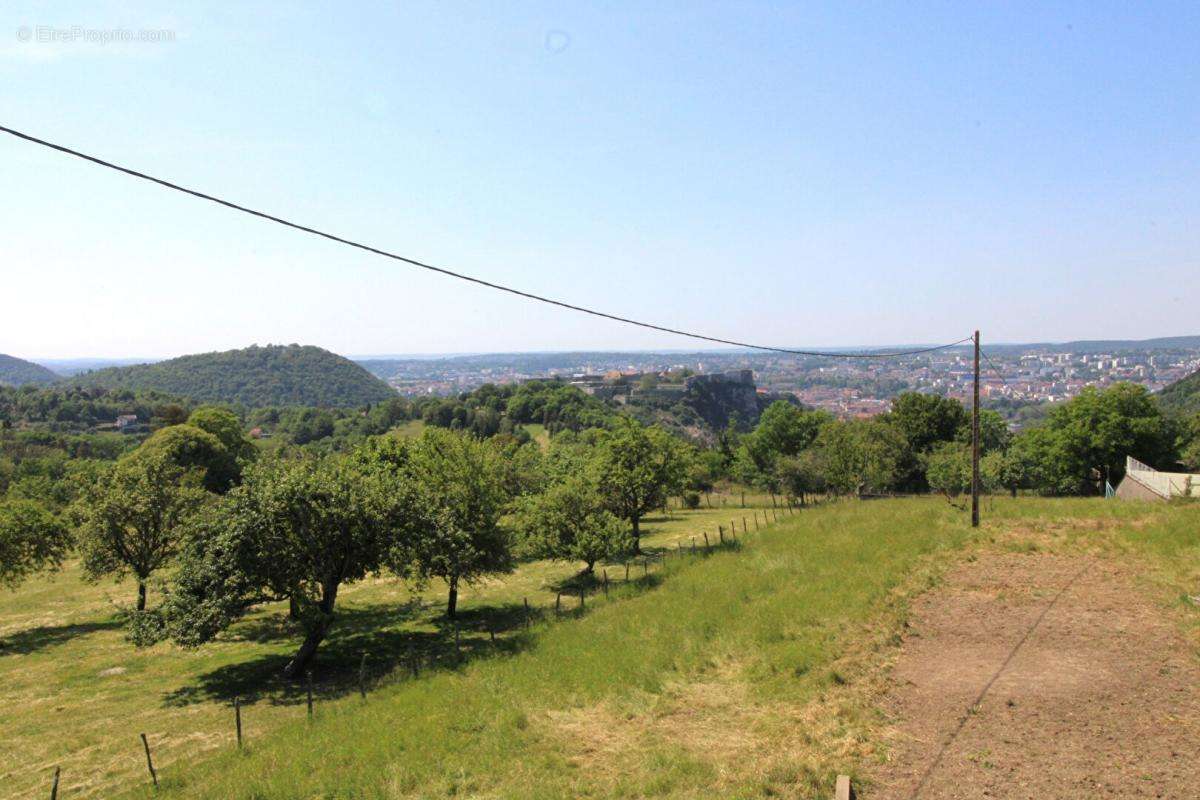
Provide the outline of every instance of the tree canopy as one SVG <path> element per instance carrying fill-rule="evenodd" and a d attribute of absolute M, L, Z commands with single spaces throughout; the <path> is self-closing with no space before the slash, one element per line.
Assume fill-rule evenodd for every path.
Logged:
<path fill-rule="evenodd" d="M 647 513 L 665 505 L 667 497 L 678 492 L 685 478 L 686 465 L 679 443 L 660 428 L 644 426 L 632 419 L 621 418 L 601 433 L 592 465 L 598 488 L 612 513 L 631 522 L 635 553 L 639 546 L 641 518 Z"/>
<path fill-rule="evenodd" d="M 28 499 L 0 500 L 0 585 L 14 588 L 30 574 L 40 570 L 58 568 L 71 546 L 72 539 L 68 528 L 61 519 L 39 503 Z"/>
<path fill-rule="evenodd" d="M 431 428 L 407 445 L 407 457 L 403 470 L 420 490 L 424 505 L 420 534 L 394 552 L 391 561 L 394 569 L 403 576 L 419 580 L 442 578 L 448 585 L 447 614 L 452 618 L 456 616 L 459 585 L 488 574 L 509 571 L 513 565 L 510 535 L 500 524 L 508 498 L 500 452 L 496 446 L 463 433 Z"/>
<path fill-rule="evenodd" d="M 294 601 L 306 637 L 284 671 L 287 676 L 300 674 L 326 636 L 334 618 L 339 587 L 381 570 L 392 553 L 406 551 L 419 525 L 417 517 L 421 510 L 413 489 L 395 471 L 374 460 L 329 456 L 313 459 L 269 460 L 249 468 L 242 484 L 231 491 L 223 501 L 195 519 L 180 558 L 175 584 L 161 611 L 162 633 L 184 646 L 196 646 L 213 638 L 259 601 L 288 598 Z"/>

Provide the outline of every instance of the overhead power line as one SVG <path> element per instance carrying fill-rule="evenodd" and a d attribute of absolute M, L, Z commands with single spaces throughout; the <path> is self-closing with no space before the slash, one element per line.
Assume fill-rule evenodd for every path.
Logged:
<path fill-rule="evenodd" d="M 257 210 L 156 177 L 31 135 L 5 126 L 0 125 L 0 130 L 17 138 L 82 159 L 91 163 L 238 211 L 345 245 L 447 276 L 532 300 L 622 323 L 657 331 L 704 341 L 738 347 L 796 355 L 833 358 L 882 358 L 915 355 L 951 348 L 971 340 L 969 336 L 951 343 L 913 349 L 876 352 L 828 352 L 803 350 L 770 346 L 716 337 L 637 320 L 559 300 L 496 283 L 410 258 Z"/>

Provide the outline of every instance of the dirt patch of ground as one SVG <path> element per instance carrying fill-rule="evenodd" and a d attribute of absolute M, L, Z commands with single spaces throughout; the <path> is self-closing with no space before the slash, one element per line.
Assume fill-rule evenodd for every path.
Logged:
<path fill-rule="evenodd" d="M 1181 636 L 1177 623 L 1136 588 L 1128 566 L 1094 557 L 1032 553 L 988 553 L 951 571 L 943 588 L 917 599 L 884 707 L 896 722 L 889 761 L 873 771 L 867 797 L 893 800 L 961 798 L 1200 798 L 1200 660 Z"/>

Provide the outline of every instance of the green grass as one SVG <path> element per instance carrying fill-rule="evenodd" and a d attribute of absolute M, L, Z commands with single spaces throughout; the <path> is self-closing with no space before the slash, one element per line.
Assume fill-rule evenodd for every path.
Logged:
<path fill-rule="evenodd" d="M 166 644 L 139 651 L 125 641 L 119 615 L 135 600 L 133 584 L 83 583 L 78 565 L 70 562 L 60 574 L 32 579 L 15 591 L 3 591 L 4 611 L 0 618 L 0 723 L 7 745 L 0 754 L 0 798 L 44 795 L 55 765 L 63 767 L 63 797 L 106 797 L 146 775 L 138 733 L 147 732 L 158 764 L 168 775 L 175 764 L 227 746 L 233 737 L 231 704 L 235 695 L 244 699 L 247 734 L 260 738 L 295 720 L 302 691 L 277 679 L 278 671 L 300 640 L 279 605 L 267 607 L 209 646 L 189 652 Z M 413 653 L 445 662 L 453 650 L 453 638 L 443 619 L 444 586 L 436 584 L 414 595 L 390 577 L 348 585 L 339 596 L 339 618 L 313 669 L 318 702 L 322 707 L 355 697 L 362 651 L 368 651 L 367 673 L 374 682 Z M 462 647 L 466 653 L 490 650 L 489 625 L 496 630 L 502 647 L 513 647 L 525 598 L 536 611 L 552 612 L 558 589 L 573 587 L 578 565 L 538 561 L 522 565 L 515 573 L 464 588 L 460 600 L 463 616 Z M 673 545 L 705 530 L 716 540 L 717 515 L 725 525 L 728 512 L 674 512 L 647 522 L 645 542 L 650 551 Z M 622 565 L 602 565 L 615 581 L 624 577 Z"/>
<path fill-rule="evenodd" d="M 550 443 L 550 435 L 544 424 L 527 424 L 523 426 L 529 434 L 542 450 L 548 450 Z"/>
<path fill-rule="evenodd" d="M 786 518 L 759 533 L 740 534 L 740 492 L 714 495 L 714 509 L 673 513 L 647 522 L 646 548 L 677 553 L 644 577 L 636 563 L 626 585 L 621 564 L 604 565 L 614 582 L 609 600 L 592 584 L 585 614 L 577 614 L 577 565 L 536 562 L 467 590 L 462 597 L 462 662 L 456 664 L 453 634 L 442 614 L 444 586 L 413 595 L 390 578 L 352 584 L 339 599 L 339 619 L 315 666 L 317 715 L 307 724 L 302 687 L 276 677 L 298 639 L 280 607 L 265 608 L 212 645 L 189 652 L 165 644 L 139 652 L 124 641 L 114 611 L 134 597 L 131 586 L 82 584 L 73 565 L 52 581 L 38 579 L 7 595 L 0 633 L 0 725 L 8 745 L 0 756 L 0 797 L 44 796 L 55 765 L 63 767 L 63 797 L 150 796 L 139 734 L 148 733 L 166 798 L 613 797 L 735 798 L 827 795 L 833 776 L 878 755 L 877 675 L 894 648 L 910 596 L 934 584 L 941 569 L 971 547 L 1021 547 L 1033 557 L 1045 549 L 1082 548 L 1139 559 L 1169 602 L 1200 590 L 1200 505 L 1173 507 L 1087 500 L 988 499 L 983 532 L 971 532 L 963 515 L 937 499 L 830 503 Z M 692 557 L 686 553 L 697 533 L 739 521 L 739 548 Z M 234 748 L 232 699 L 242 697 L 247 748 Z M 357 674 L 362 652 L 368 653 L 369 697 L 358 698 Z M 555 593 L 571 591 L 560 619 L 553 613 Z M 529 631 L 521 625 L 525 597 L 536 611 Z M 407 673 L 412 654 L 423 659 L 418 680 Z"/>
<path fill-rule="evenodd" d="M 869 714 L 862 709 L 832 707 L 809 725 L 796 724 L 824 695 L 848 691 L 855 667 L 843 659 L 897 602 L 915 569 L 936 552 L 959 547 L 973 536 L 942 502 L 900 502 L 889 504 L 840 503 L 791 518 L 756 536 L 743 537 L 744 547 L 671 560 L 639 585 L 624 586 L 608 604 L 597 598 L 582 619 L 537 625 L 529 634 L 516 634 L 513 649 L 417 680 L 399 677 L 367 698 L 326 705 L 311 726 L 296 708 L 291 725 L 238 754 L 229 747 L 208 763 L 167 774 L 166 796 L 252 798 L 510 797 L 514 798 L 791 796 L 829 783 L 835 769 L 852 769 L 852 759 L 837 760 L 810 738 L 819 730 L 832 742 L 861 742 Z"/>
<path fill-rule="evenodd" d="M 403 438 L 417 438 L 425 428 L 425 424 L 423 420 L 409 420 L 394 427 L 391 432 Z"/>

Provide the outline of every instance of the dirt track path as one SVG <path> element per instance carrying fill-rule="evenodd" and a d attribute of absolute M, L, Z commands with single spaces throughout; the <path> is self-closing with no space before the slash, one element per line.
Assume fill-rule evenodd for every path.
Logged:
<path fill-rule="evenodd" d="M 921 598 L 915 605 L 913 626 L 902 647 L 886 707 L 898 722 L 898 737 L 890 762 L 871 775 L 876 784 L 866 797 L 891 800 L 963 798 L 1200 798 L 1200 664 L 1169 617 L 1136 590 L 1125 567 L 1092 558 L 1037 554 L 989 554 L 955 569 L 944 587 Z"/>

